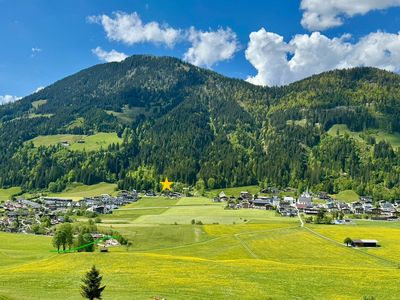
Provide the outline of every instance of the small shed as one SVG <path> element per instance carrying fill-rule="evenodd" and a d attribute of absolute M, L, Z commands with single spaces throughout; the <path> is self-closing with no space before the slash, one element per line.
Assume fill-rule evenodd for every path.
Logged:
<path fill-rule="evenodd" d="M 351 243 L 353 247 L 379 247 L 378 242 L 377 240 L 367 239 L 356 239 L 351 241 L 353 242 Z"/>

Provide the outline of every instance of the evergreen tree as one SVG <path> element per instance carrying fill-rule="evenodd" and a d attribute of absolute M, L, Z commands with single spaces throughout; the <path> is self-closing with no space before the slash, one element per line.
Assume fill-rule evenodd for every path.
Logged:
<path fill-rule="evenodd" d="M 102 277 L 99 272 L 94 265 L 93 265 L 90 271 L 87 272 L 85 276 L 82 280 L 83 284 L 81 287 L 81 294 L 83 297 L 91 300 L 96 299 L 102 299 L 101 296 L 102 293 L 105 288 L 105 286 L 101 286 Z"/>

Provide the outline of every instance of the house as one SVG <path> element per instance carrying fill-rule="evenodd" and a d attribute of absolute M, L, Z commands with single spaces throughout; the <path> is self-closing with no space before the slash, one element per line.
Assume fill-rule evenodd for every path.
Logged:
<path fill-rule="evenodd" d="M 373 206 L 372 203 L 363 203 L 363 208 L 365 213 L 372 213 Z"/>
<path fill-rule="evenodd" d="M 240 191 L 240 199 L 241 197 L 244 201 L 245 199 L 248 200 L 252 200 L 253 198 L 252 194 L 246 191 L 242 191 L 241 193 Z"/>
<path fill-rule="evenodd" d="M 214 202 L 216 203 L 221 202 L 219 197 L 214 197 L 213 199 L 213 203 Z"/>
<path fill-rule="evenodd" d="M 254 207 L 269 209 L 269 210 L 274 208 L 273 206 L 272 199 L 267 197 L 260 197 L 258 198 L 253 200 L 253 203 Z"/>
<path fill-rule="evenodd" d="M 338 205 L 340 210 L 343 214 L 350 214 L 352 213 L 351 206 L 350 208 L 349 204 L 342 202 L 341 201 Z"/>
<path fill-rule="evenodd" d="M 307 208 L 303 208 L 305 209 L 303 210 L 305 214 L 313 215 L 317 215 L 319 213 L 319 209 L 315 207 L 305 207 Z"/>
<path fill-rule="evenodd" d="M 272 203 L 274 207 L 277 207 L 279 204 L 281 199 L 277 196 L 273 196 L 272 199 Z"/>
<path fill-rule="evenodd" d="M 306 207 L 306 205 L 305 204 L 297 203 L 296 202 L 296 207 L 299 212 L 303 212 Z"/>
<path fill-rule="evenodd" d="M 286 202 L 289 202 L 291 205 L 295 203 L 295 199 L 292 197 L 288 196 L 284 196 L 283 200 Z"/>
<path fill-rule="evenodd" d="M 326 208 L 331 211 L 337 211 L 338 209 L 338 205 L 333 201 L 328 202 L 326 204 Z"/>
<path fill-rule="evenodd" d="M 381 201 L 380 204 L 380 208 L 382 209 L 382 213 L 387 213 L 391 214 L 396 212 L 396 210 L 392 203 L 386 201 L 386 202 Z"/>
<path fill-rule="evenodd" d="M 375 207 L 371 209 L 371 213 L 374 215 L 381 215 L 382 213 L 382 209 L 379 207 Z"/>
<path fill-rule="evenodd" d="M 368 203 L 372 204 L 372 197 L 370 196 L 360 196 L 360 201 L 364 203 Z"/>
<path fill-rule="evenodd" d="M 154 197 L 157 196 L 155 192 L 151 190 L 150 190 L 146 192 L 145 191 L 145 195 L 150 197 Z"/>
<path fill-rule="evenodd" d="M 355 239 L 354 241 L 353 239 L 351 245 L 354 247 L 378 247 L 379 245 L 377 240 L 367 239 Z"/>
<path fill-rule="evenodd" d="M 302 193 L 300 197 L 299 197 L 297 202 L 301 204 L 304 204 L 308 206 L 311 206 L 312 202 L 312 198 L 311 194 L 307 191 L 303 193 Z"/>
<path fill-rule="evenodd" d="M 230 209 L 235 209 L 236 207 L 236 203 L 234 202 L 230 202 L 229 201 L 228 206 Z"/>
<path fill-rule="evenodd" d="M 364 213 L 364 209 L 363 204 L 361 201 L 356 201 L 351 203 L 351 207 L 354 214 L 362 214 Z"/>
<path fill-rule="evenodd" d="M 228 196 L 223 192 L 225 191 L 221 191 L 218 196 L 219 200 L 219 202 L 226 201 L 230 200 L 229 199 Z"/>
<path fill-rule="evenodd" d="M 327 194 L 329 193 L 325 192 L 321 191 L 322 192 L 318 192 L 317 194 L 319 198 L 320 199 L 324 200 L 328 200 L 332 198 Z"/>
<path fill-rule="evenodd" d="M 66 147 L 70 146 L 69 142 L 67 141 L 62 141 L 61 143 L 60 141 L 60 145 Z"/>
<path fill-rule="evenodd" d="M 245 200 L 241 203 L 243 209 L 244 208 L 250 208 L 251 207 L 251 203 L 249 201 Z"/>

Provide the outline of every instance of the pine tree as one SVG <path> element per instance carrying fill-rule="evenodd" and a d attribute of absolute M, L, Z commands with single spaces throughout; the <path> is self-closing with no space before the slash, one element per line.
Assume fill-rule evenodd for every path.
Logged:
<path fill-rule="evenodd" d="M 101 299 L 101 294 L 105 288 L 105 286 L 101 287 L 100 288 L 101 284 L 102 277 L 99 272 L 94 265 L 93 265 L 90 271 L 88 271 L 82 281 L 84 283 L 81 287 L 81 294 L 83 297 L 91 300 L 96 299 Z"/>

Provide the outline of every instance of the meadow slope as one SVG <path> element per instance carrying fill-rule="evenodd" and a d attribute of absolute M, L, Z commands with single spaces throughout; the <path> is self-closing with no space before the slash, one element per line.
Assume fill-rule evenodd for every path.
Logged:
<path fill-rule="evenodd" d="M 398 223 L 370 222 L 362 221 L 350 226 L 311 226 L 302 229 L 298 218 L 282 218 L 272 211 L 252 210 L 225 210 L 222 204 L 216 204 L 205 198 L 188 198 L 169 200 L 162 198 L 144 198 L 137 202 L 118 210 L 112 215 L 103 216 L 101 226 L 105 228 L 113 228 L 134 242 L 129 251 L 123 247 L 114 248 L 108 253 L 82 253 L 60 254 L 50 253 L 51 241 L 50 237 L 1 233 L 0 256 L 0 299 L 81 299 L 79 292 L 80 278 L 94 263 L 101 270 L 106 286 L 103 299 L 153 299 L 158 296 L 170 299 L 361 299 L 365 296 L 373 296 L 377 299 L 396 299 L 400 290 L 398 283 L 400 279 L 399 260 L 400 228 Z M 377 249 L 359 250 L 348 248 L 341 244 L 345 236 L 378 239 L 383 247 Z M 201 221 L 204 225 L 191 225 L 191 219 Z"/>

